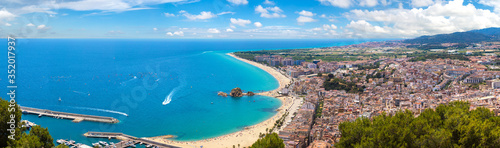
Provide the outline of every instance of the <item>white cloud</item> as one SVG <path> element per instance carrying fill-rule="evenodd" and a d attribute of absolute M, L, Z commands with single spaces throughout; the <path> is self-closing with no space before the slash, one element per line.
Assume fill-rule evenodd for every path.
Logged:
<path fill-rule="evenodd" d="M 8 20 L 12 19 L 16 17 L 17 16 L 13 14 L 8 11 L 4 8 L 0 10 L 0 21 L 3 20 Z"/>
<path fill-rule="evenodd" d="M 30 23 L 25 26 L 31 27 L 36 26 L 34 24 Z"/>
<path fill-rule="evenodd" d="M 299 15 L 310 17 L 312 17 L 314 14 L 312 12 L 303 10 L 300 12 L 299 11 Z"/>
<path fill-rule="evenodd" d="M 330 5 L 342 8 L 347 8 L 353 5 L 353 0 L 317 0 L 321 2 L 321 4 L 326 5 Z"/>
<path fill-rule="evenodd" d="M 250 20 L 239 19 L 231 18 L 230 20 L 231 24 L 238 25 L 244 27 L 248 24 L 252 23 L 251 22 Z"/>
<path fill-rule="evenodd" d="M 38 28 L 36 29 L 46 29 L 46 25 L 40 25 L 36 27 Z"/>
<path fill-rule="evenodd" d="M 277 6 L 273 7 L 267 7 L 265 8 L 260 5 L 259 5 L 255 8 L 255 12 L 261 14 L 260 17 L 269 18 L 275 18 L 286 17 L 286 15 L 282 14 L 283 11 L 278 7 Z"/>
<path fill-rule="evenodd" d="M 323 30 L 331 30 L 334 29 L 332 30 L 338 29 L 336 28 L 338 27 L 333 24 L 329 25 L 328 24 L 324 24 L 323 26 Z"/>
<path fill-rule="evenodd" d="M 184 32 L 182 31 L 175 31 L 174 33 L 170 32 L 167 32 L 166 35 L 171 36 L 176 36 L 174 35 L 180 36 L 184 36 Z"/>
<path fill-rule="evenodd" d="M 53 5 L 59 8 L 63 8 L 75 10 L 80 11 L 99 10 L 108 11 L 128 11 L 132 10 L 149 9 L 148 7 L 143 7 L 146 5 L 152 5 L 159 4 L 186 1 L 184 0 L 152 0 L 136 1 L 114 0 L 81 0 L 79 1 L 60 2 Z"/>
<path fill-rule="evenodd" d="M 331 28 L 333 29 L 337 29 L 339 27 L 335 26 L 337 25 L 331 24 Z"/>
<path fill-rule="evenodd" d="M 248 4 L 248 1 L 246 0 L 227 0 L 228 2 L 233 4 L 236 5 L 244 5 Z"/>
<path fill-rule="evenodd" d="M 489 6 L 494 7 L 494 11 L 498 13 L 500 13 L 500 1 L 496 0 L 479 0 L 479 2 L 478 3 Z"/>
<path fill-rule="evenodd" d="M 315 14 L 311 12 L 303 10 L 300 12 L 299 13 L 300 16 L 296 19 L 299 24 L 302 24 L 310 22 L 314 22 L 318 21 L 312 18 Z"/>
<path fill-rule="evenodd" d="M 373 7 L 377 5 L 378 5 L 378 0 L 360 0 L 359 5 L 365 7 Z"/>
<path fill-rule="evenodd" d="M 154 32 L 155 31 L 159 30 L 157 28 L 153 28 Z"/>
<path fill-rule="evenodd" d="M 235 31 L 229 28 L 225 30 L 227 31 L 225 32 L 233 32 Z"/>
<path fill-rule="evenodd" d="M 429 6 L 435 3 L 434 2 L 433 0 L 411 0 L 411 5 L 415 7 L 424 7 Z"/>
<path fill-rule="evenodd" d="M 219 13 L 217 15 L 232 14 L 235 14 L 235 12 L 227 11 Z"/>
<path fill-rule="evenodd" d="M 11 24 L 7 23 L 5 23 L 5 26 L 11 26 Z"/>
<path fill-rule="evenodd" d="M 305 23 L 318 21 L 310 17 L 302 16 L 300 16 L 296 19 L 299 24 L 302 23 L 302 24 Z"/>
<path fill-rule="evenodd" d="M 257 27 L 262 27 L 263 26 L 260 22 L 256 22 L 253 24 Z"/>
<path fill-rule="evenodd" d="M 374 26 L 364 20 L 360 20 L 358 21 L 351 21 L 350 24 L 346 25 L 346 28 L 349 28 L 358 31 L 362 32 L 377 33 L 387 33 L 389 32 L 385 29 L 379 26 Z"/>
<path fill-rule="evenodd" d="M 215 33 L 219 33 L 221 32 L 217 29 L 215 28 L 211 28 L 207 30 L 208 33 L 212 33 L 217 34 Z"/>
<path fill-rule="evenodd" d="M 213 18 L 218 16 L 209 11 L 203 11 L 199 13 L 201 14 L 197 15 L 193 15 L 188 13 L 188 12 L 182 10 L 178 13 L 180 13 L 184 16 L 190 20 L 199 20 L 197 19 L 203 20 Z"/>
<path fill-rule="evenodd" d="M 324 14 L 323 14 L 319 17 L 327 19 L 328 21 L 332 22 L 336 21 L 334 16 L 328 16 Z"/>
<path fill-rule="evenodd" d="M 376 10 L 371 11 L 365 10 L 352 10 L 345 15 L 347 19 L 356 20 L 351 22 L 348 26 L 355 33 L 368 35 L 372 32 L 377 33 L 382 33 L 386 32 L 387 37 L 415 37 L 423 35 L 430 35 L 448 33 L 493 27 L 500 27 L 500 16 L 486 9 L 478 9 L 472 4 L 463 5 L 463 0 L 456 0 L 452 1 L 434 4 L 426 8 L 400 9 Z"/>
<path fill-rule="evenodd" d="M 386 6 L 392 4 L 392 1 L 390 0 L 380 0 L 380 3 L 384 6 Z"/>
<path fill-rule="evenodd" d="M 178 31 L 173 33 L 175 34 L 173 35 L 183 36 L 184 36 L 184 35 L 183 31 Z"/>
<path fill-rule="evenodd" d="M 170 13 L 164 13 L 165 17 L 175 17 L 177 15 Z"/>
<path fill-rule="evenodd" d="M 318 27 L 316 28 L 310 29 L 313 31 L 320 31 L 324 29 Z"/>
<path fill-rule="evenodd" d="M 270 5 L 274 5 L 276 4 L 272 1 L 266 0 L 262 3 L 265 4 Z"/>
<path fill-rule="evenodd" d="M 50 17 L 57 15 L 57 10 L 66 9 L 77 11 L 95 11 L 89 14 L 84 14 L 84 16 L 109 13 L 149 9 L 155 9 L 148 6 L 169 3 L 176 3 L 183 2 L 191 0 L 142 0 L 138 1 L 130 0 L 60 0 L 56 1 L 52 0 L 12 0 L 7 2 L 1 1 L 0 5 L 9 7 L 5 7 L 9 11 L 3 10 L 0 11 L 0 18 L 7 16 L 12 18 L 20 15 L 39 12 L 49 14 Z M 64 16 L 65 14 L 61 15 Z"/>

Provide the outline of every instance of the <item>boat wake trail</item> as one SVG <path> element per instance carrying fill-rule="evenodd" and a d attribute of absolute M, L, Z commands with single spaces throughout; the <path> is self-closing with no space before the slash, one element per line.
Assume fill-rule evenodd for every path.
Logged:
<path fill-rule="evenodd" d="M 90 93 L 87 93 L 79 91 L 72 91 L 75 93 L 79 94 L 86 95 L 90 96 Z"/>
<path fill-rule="evenodd" d="M 81 107 L 75 107 L 73 108 L 80 109 L 89 110 L 98 111 L 112 113 L 118 114 L 126 116 L 128 116 L 128 114 L 122 112 L 110 110 L 102 109 L 95 108 Z"/>
<path fill-rule="evenodd" d="M 201 53 L 203 54 L 212 52 L 214 51 L 205 51 L 203 52 Z"/>
<path fill-rule="evenodd" d="M 165 99 L 162 104 L 165 105 L 169 104 L 172 100 L 172 97 L 178 89 L 179 88 L 181 87 L 179 86 L 175 88 L 165 97 Z"/>
<path fill-rule="evenodd" d="M 137 76 L 134 76 L 132 79 L 122 82 L 119 83 L 123 86 L 125 86 L 127 85 L 125 84 L 129 82 L 137 79 Z"/>

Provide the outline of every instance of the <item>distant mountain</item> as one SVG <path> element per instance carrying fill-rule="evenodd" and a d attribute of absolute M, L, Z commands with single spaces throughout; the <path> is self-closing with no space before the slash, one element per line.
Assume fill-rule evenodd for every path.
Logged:
<path fill-rule="evenodd" d="M 412 39 L 405 40 L 404 42 L 407 43 L 425 44 L 442 43 L 476 43 L 486 41 L 499 41 L 500 39 L 500 28 L 484 28 L 486 29 L 475 30 L 464 32 L 457 32 L 449 34 L 442 34 L 430 36 L 423 36 Z"/>

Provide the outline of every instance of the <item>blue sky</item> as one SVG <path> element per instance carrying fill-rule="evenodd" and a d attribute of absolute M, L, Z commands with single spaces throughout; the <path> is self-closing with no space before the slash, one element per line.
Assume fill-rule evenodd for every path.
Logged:
<path fill-rule="evenodd" d="M 295 39 L 308 38 L 410 38 L 420 36 L 471 30 L 500 26 L 500 0 L 138 0 L 7 0 L 2 0 L 0 4 L 0 36 L 14 35 L 18 37 L 35 38 L 185 38 L 226 38 L 230 39 L 241 38 L 264 38 L 291 38 Z"/>

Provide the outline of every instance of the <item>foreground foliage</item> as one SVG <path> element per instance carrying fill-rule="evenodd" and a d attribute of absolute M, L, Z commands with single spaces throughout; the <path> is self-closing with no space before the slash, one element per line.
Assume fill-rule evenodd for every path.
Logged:
<path fill-rule="evenodd" d="M 31 127 L 31 130 L 28 131 L 28 133 L 24 132 L 27 129 L 16 128 L 14 140 L 9 139 L 7 136 L 11 134 L 10 132 L 6 130 L 10 125 L 6 123 L 11 119 L 10 116 L 11 114 L 15 115 L 15 123 L 19 123 L 15 127 L 20 127 L 21 126 L 20 122 L 22 113 L 19 107 L 16 102 L 14 109 L 16 109 L 11 111 L 13 112 L 9 112 L 9 105 L 10 105 L 9 101 L 4 100 L 0 98 L 0 128 L 1 126 L 0 133 L 0 147 L 6 147 L 21 148 L 19 147 L 28 148 L 49 148 L 54 147 L 53 139 L 49 133 L 48 129 L 40 127 L 39 125 Z"/>
<path fill-rule="evenodd" d="M 339 128 L 342 134 L 340 141 L 334 147 L 410 147 L 462 147 L 466 148 L 475 147 L 500 147 L 500 117 L 494 115 L 494 113 L 485 108 L 478 108 L 469 112 L 469 103 L 465 102 L 451 102 L 450 104 L 438 106 L 435 110 L 427 109 L 415 118 L 411 111 L 398 112 L 393 116 L 380 115 L 375 117 L 371 120 L 366 118 L 359 118 L 353 122 L 344 122 L 340 124 Z"/>
<path fill-rule="evenodd" d="M 283 140 L 280 138 L 279 137 L 277 133 L 271 133 L 273 134 L 268 134 L 263 138 L 257 140 L 250 148 L 284 148 L 285 146 Z"/>

